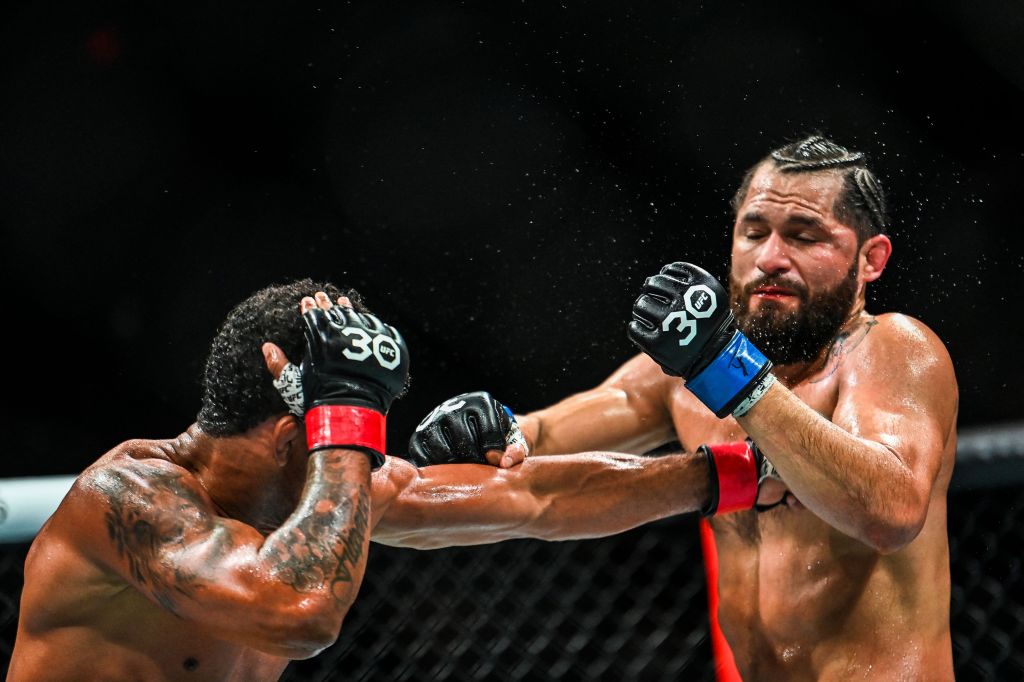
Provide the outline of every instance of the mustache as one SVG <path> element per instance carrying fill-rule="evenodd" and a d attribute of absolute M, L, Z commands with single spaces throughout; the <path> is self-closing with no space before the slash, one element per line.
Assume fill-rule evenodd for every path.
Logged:
<path fill-rule="evenodd" d="M 763 287 L 777 287 L 786 289 L 792 291 L 805 303 L 808 299 L 808 291 L 806 286 L 799 282 L 791 281 L 781 277 L 766 275 L 744 285 L 741 290 L 743 299 L 748 300 L 756 289 Z"/>

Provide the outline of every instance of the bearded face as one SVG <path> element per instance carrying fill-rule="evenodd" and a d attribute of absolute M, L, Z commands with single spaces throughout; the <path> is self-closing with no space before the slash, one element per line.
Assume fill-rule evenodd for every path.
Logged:
<path fill-rule="evenodd" d="M 736 279 L 734 274 L 730 276 L 730 295 L 732 308 L 742 332 L 769 358 L 778 366 L 811 361 L 832 342 L 850 313 L 858 290 L 857 273 L 857 262 L 855 258 L 847 273 L 833 287 L 811 294 L 803 283 L 789 279 L 784 275 L 765 275 L 742 286 Z M 784 305 L 770 299 L 763 300 L 752 310 L 752 300 L 755 290 L 778 286 L 792 292 L 798 299 L 798 306 Z"/>

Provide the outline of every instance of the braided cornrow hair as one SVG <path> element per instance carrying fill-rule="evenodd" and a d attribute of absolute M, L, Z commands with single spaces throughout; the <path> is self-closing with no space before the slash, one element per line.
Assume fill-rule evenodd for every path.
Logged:
<path fill-rule="evenodd" d="M 866 156 L 861 152 L 850 150 L 821 135 L 814 134 L 772 151 L 747 171 L 739 189 L 733 198 L 732 205 L 735 213 L 745 199 L 755 172 L 763 164 L 770 161 L 777 170 L 786 173 L 802 173 L 835 170 L 843 170 L 843 188 L 836 200 L 833 211 L 837 218 L 849 224 L 856 230 L 860 241 L 877 234 L 886 233 L 888 222 L 885 194 L 877 177 L 867 166 Z"/>

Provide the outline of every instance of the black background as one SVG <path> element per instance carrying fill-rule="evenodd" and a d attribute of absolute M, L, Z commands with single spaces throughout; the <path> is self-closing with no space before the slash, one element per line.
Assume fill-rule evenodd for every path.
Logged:
<path fill-rule="evenodd" d="M 633 352 L 623 330 L 642 279 L 669 260 L 693 260 L 724 278 L 728 265 L 729 200 L 744 169 L 775 145 L 814 129 L 870 154 L 891 196 L 895 254 L 883 279 L 870 291 L 869 310 L 907 312 L 931 326 L 948 344 L 961 382 L 961 426 L 1019 418 L 1022 247 L 1020 198 L 1024 167 L 1024 16 L 1011 2 L 931 3 L 787 3 L 785 14 L 757 3 L 447 3 L 94 3 L 78 8 L 8 1 L 0 10 L 0 216 L 4 312 L 4 476 L 76 472 L 121 439 L 176 436 L 198 410 L 198 377 L 208 341 L 230 307 L 263 285 L 309 274 L 359 288 L 374 311 L 403 330 L 413 353 L 413 391 L 391 411 L 391 451 L 400 451 L 412 427 L 431 406 L 457 392 L 485 388 L 521 412 L 597 384 Z"/>

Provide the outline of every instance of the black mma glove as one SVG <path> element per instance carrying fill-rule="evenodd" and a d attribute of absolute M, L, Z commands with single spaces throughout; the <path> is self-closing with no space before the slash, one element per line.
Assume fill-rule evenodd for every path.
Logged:
<path fill-rule="evenodd" d="M 405 388 L 408 379 L 409 357 L 404 341 L 398 331 L 370 314 L 358 312 L 345 306 L 336 305 L 326 310 L 317 307 L 303 314 L 307 350 L 300 367 L 308 451 L 330 448 L 349 448 L 364 451 L 370 458 L 374 469 L 384 463 L 386 421 L 385 417 L 393 401 Z"/>
<path fill-rule="evenodd" d="M 751 440 L 701 446 L 697 450 L 706 456 L 709 468 L 711 494 L 708 505 L 701 509 L 701 515 L 707 516 L 754 508 L 761 512 L 770 509 L 781 503 L 783 498 L 771 504 L 761 505 L 756 504 L 761 484 L 769 478 L 780 480 L 775 468 Z"/>
<path fill-rule="evenodd" d="M 739 331 L 725 290 L 714 277 L 699 267 L 688 263 L 676 262 L 663 267 L 659 274 L 645 280 L 642 293 L 633 305 L 633 318 L 628 327 L 628 337 L 660 365 L 667 374 L 683 377 L 686 387 L 720 418 L 733 414 L 741 417 L 761 398 L 775 380 L 771 373 L 772 363 Z"/>
<path fill-rule="evenodd" d="M 479 391 L 461 394 L 440 404 L 421 421 L 409 441 L 409 459 L 419 467 L 449 463 L 467 463 L 488 464 L 484 454 L 491 450 L 504 451 L 508 445 L 518 442 L 525 442 L 512 411 L 493 398 L 488 392 Z"/>

